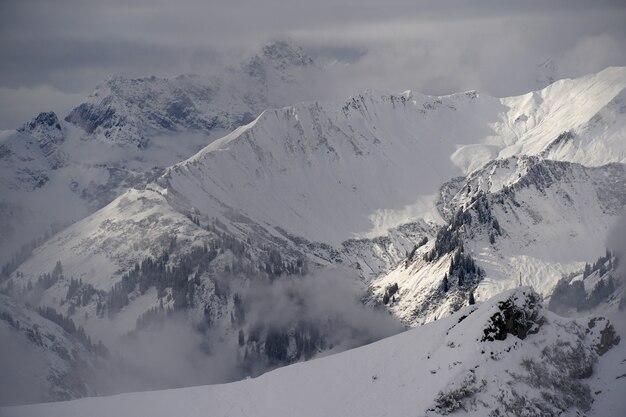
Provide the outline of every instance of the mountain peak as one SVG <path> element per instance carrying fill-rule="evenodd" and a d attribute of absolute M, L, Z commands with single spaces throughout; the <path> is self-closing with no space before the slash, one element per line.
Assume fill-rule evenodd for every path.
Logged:
<path fill-rule="evenodd" d="M 535 71 L 535 79 L 538 85 L 542 87 L 549 85 L 553 83 L 557 80 L 558 71 L 558 67 L 556 63 L 551 56 L 544 61 L 538 65 Z"/>
<path fill-rule="evenodd" d="M 268 71 L 272 72 L 276 69 L 282 78 L 284 72 L 292 68 L 300 69 L 315 66 L 315 63 L 311 57 L 306 54 L 302 48 L 284 40 L 275 40 L 262 47 L 261 51 L 243 62 L 241 65 L 243 72 L 252 77 L 263 80 L 267 79 Z"/>
<path fill-rule="evenodd" d="M 57 116 L 54 112 L 50 111 L 51 112 L 42 112 L 21 127 L 18 131 L 32 131 L 40 127 L 61 130 L 61 126 L 59 120 Z"/>
<path fill-rule="evenodd" d="M 41 113 L 18 129 L 19 132 L 25 132 L 29 133 L 40 140 L 49 140 L 55 142 L 63 140 L 64 136 L 62 127 L 58 118 L 53 111 Z"/>
<path fill-rule="evenodd" d="M 279 67 L 284 69 L 289 66 L 310 66 L 314 64 L 313 59 L 305 53 L 301 47 L 295 46 L 284 40 L 276 40 L 264 46 L 262 50 L 263 54 L 263 57 L 275 63 Z"/>

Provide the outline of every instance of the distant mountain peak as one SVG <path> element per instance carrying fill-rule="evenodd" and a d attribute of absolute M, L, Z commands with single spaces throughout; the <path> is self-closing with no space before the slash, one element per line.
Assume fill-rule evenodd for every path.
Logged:
<path fill-rule="evenodd" d="M 241 68 L 244 73 L 254 78 L 261 80 L 267 79 L 268 71 L 273 72 L 274 70 L 281 74 L 293 68 L 301 68 L 314 67 L 315 63 L 313 59 L 305 53 L 302 48 L 284 40 L 275 40 L 262 47 L 261 51 L 245 61 L 241 64 Z"/>
<path fill-rule="evenodd" d="M 62 141 L 64 137 L 63 129 L 57 116 L 53 111 L 41 113 L 18 129 L 19 132 L 29 133 L 40 141 L 49 142 L 47 141 L 57 142 Z"/>
<path fill-rule="evenodd" d="M 33 131 L 39 128 L 50 129 L 62 130 L 59 120 L 57 116 L 54 112 L 50 111 L 51 112 L 42 112 L 18 129 L 18 131 Z"/>
<path fill-rule="evenodd" d="M 282 67 L 293 66 L 310 66 L 314 64 L 313 59 L 305 53 L 301 47 L 292 45 L 292 44 L 284 40 L 276 40 L 264 46 L 262 50 L 263 54 L 263 57 L 273 62 L 282 68 Z"/>
<path fill-rule="evenodd" d="M 544 87 L 553 83 L 558 79 L 557 75 L 558 71 L 558 67 L 556 63 L 551 56 L 537 66 L 536 71 L 535 79 L 539 87 Z"/>

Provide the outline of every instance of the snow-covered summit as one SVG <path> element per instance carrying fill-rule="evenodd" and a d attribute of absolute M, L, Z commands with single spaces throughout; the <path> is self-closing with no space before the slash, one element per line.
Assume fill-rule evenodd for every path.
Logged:
<path fill-rule="evenodd" d="M 58 142 L 64 140 L 63 130 L 57 115 L 53 112 L 43 112 L 27 123 L 17 130 L 20 132 L 26 132 L 38 138 L 42 142 Z"/>
<path fill-rule="evenodd" d="M 314 65 L 313 59 L 305 53 L 301 47 L 295 46 L 284 40 L 277 40 L 264 46 L 262 52 L 264 57 L 274 62 L 276 67 L 283 70 L 291 66 L 310 66 Z"/>
<path fill-rule="evenodd" d="M 63 148 L 66 137 L 66 131 L 54 112 L 45 112 L 40 114 L 26 123 L 16 131 L 5 131 L 0 137 L 0 171 L 2 175 L 0 182 L 0 189 L 5 188 L 12 190 L 35 190 L 45 185 L 48 181 L 52 171 L 62 168 L 67 162 L 68 156 Z"/>
<path fill-rule="evenodd" d="M 261 52 L 246 60 L 238 67 L 231 67 L 210 76 L 188 74 L 170 78 L 148 77 L 132 79 L 115 75 L 101 84 L 86 101 L 72 110 L 65 120 L 82 128 L 90 135 L 120 144 L 130 144 L 144 148 L 149 146 L 151 136 L 171 132 L 201 132 L 206 135 L 213 135 L 217 132 L 226 132 L 250 121 L 266 108 L 285 105 L 305 98 L 294 91 L 296 81 L 302 77 L 301 71 L 316 70 L 313 61 L 303 50 L 284 41 L 277 41 L 263 47 Z"/>

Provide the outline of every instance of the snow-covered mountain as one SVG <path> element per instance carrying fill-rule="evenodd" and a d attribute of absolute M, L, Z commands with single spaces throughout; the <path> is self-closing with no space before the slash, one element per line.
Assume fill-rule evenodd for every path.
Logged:
<path fill-rule="evenodd" d="M 413 415 L 433 416 L 459 413 L 470 416 L 499 415 L 620 415 L 623 411 L 623 395 L 626 385 L 624 356 L 626 352 L 615 327 L 604 317 L 569 319 L 557 316 L 543 308 L 541 298 L 527 286 L 500 294 L 480 305 L 469 306 L 446 318 L 361 348 L 277 370 L 257 378 L 224 385 L 218 385 L 86 399 L 68 402 L 0 409 L 1 416 L 108 416 L 112 415 L 161 416 L 171 415 L 298 416 L 338 415 L 349 416 Z"/>
<path fill-rule="evenodd" d="M 28 252 L 44 236 L 83 218 L 111 201 L 130 187 L 142 187 L 161 173 L 161 169 L 190 157 L 213 140 L 252 120 L 268 107 L 282 106 L 305 99 L 311 88 L 303 89 L 303 81 L 321 77 L 322 71 L 301 49 L 283 41 L 277 41 L 265 46 L 261 52 L 245 60 L 238 66 L 226 68 L 212 76 L 185 75 L 167 79 L 154 77 L 131 79 L 116 76 L 105 81 L 81 104 L 74 109 L 61 121 L 54 113 L 42 113 L 15 131 L 0 131 L 0 263 L 12 261 L 18 247 L 26 245 L 21 252 Z"/>
<path fill-rule="evenodd" d="M 398 96 L 369 92 L 339 103 L 311 103 L 265 112 L 252 123 L 215 142 L 190 159 L 169 169 L 165 177 L 168 193 L 176 193 L 178 204 L 188 203 L 189 209 L 205 215 L 214 216 L 230 211 L 259 223 L 280 227 L 290 234 L 311 240 L 335 244 L 349 238 L 383 236 L 387 229 L 417 218 L 435 222 L 440 218 L 433 210 L 439 188 L 447 179 L 472 172 L 492 160 L 517 155 L 540 155 L 546 158 L 597 166 L 626 160 L 623 117 L 603 118 L 596 122 L 604 125 L 605 137 L 583 134 L 601 111 L 616 115 L 621 94 L 626 86 L 626 71 L 622 68 L 613 68 L 599 74 L 572 81 L 561 81 L 541 91 L 524 96 L 499 100 L 473 92 L 438 98 L 428 97 L 409 92 Z M 574 140 L 563 140 L 564 136 L 580 137 Z"/>
<path fill-rule="evenodd" d="M 371 284 L 375 294 L 381 299 L 390 285 L 398 284 L 398 289 L 390 306 L 396 315 L 413 324 L 424 323 L 447 315 L 466 303 L 470 292 L 478 299 L 485 299 L 517 285 L 521 276 L 526 285 L 530 285 L 547 297 L 561 277 L 583 270 L 583 266 L 605 252 L 607 235 L 624 213 L 626 205 L 626 172 L 624 164 L 610 164 L 594 168 L 588 168 L 578 164 L 523 156 L 493 161 L 465 178 L 453 181 L 442 186 L 439 209 L 448 222 L 439 232 L 436 238 L 416 249 L 407 260 L 388 273 L 378 277 Z M 468 255 L 481 270 L 480 278 L 466 268 L 456 268 L 452 263 Z"/>
<path fill-rule="evenodd" d="M 517 285 L 520 277 L 547 298 L 564 275 L 577 273 L 604 252 L 608 230 L 626 213 L 626 130 L 623 98 L 626 87 L 626 68 L 609 68 L 599 73 L 557 82 L 544 89 L 516 97 L 495 98 L 473 91 L 436 98 L 409 91 L 396 94 L 369 91 L 341 101 L 309 102 L 264 111 L 252 121 L 209 144 L 211 110 L 197 77 L 183 77 L 172 80 L 112 81 L 80 111 L 73 112 L 72 122 L 47 123 L 54 118 L 42 116 L 42 129 L 25 126 L 34 163 L 52 171 L 50 160 L 64 162 L 48 183 L 73 184 L 64 203 L 75 202 L 84 215 L 110 200 L 107 205 L 20 254 L 0 287 L 21 297 L 32 296 L 29 285 L 62 264 L 63 275 L 38 292 L 38 302 L 71 316 L 88 331 L 111 342 L 167 319 L 172 311 L 184 312 L 187 324 L 211 334 L 208 350 L 226 349 L 237 354 L 237 366 L 256 375 L 258 362 L 270 368 L 355 344 L 354 333 L 361 344 L 389 334 L 389 324 L 380 324 L 385 331 L 369 333 L 359 322 L 342 319 L 364 315 L 331 309 L 311 315 L 309 294 L 329 295 L 302 275 L 331 274 L 325 289 L 347 288 L 340 300 L 362 297 L 368 306 L 385 307 L 406 324 L 415 325 L 446 317 L 474 300 L 482 301 Z M 248 76 L 279 83 L 292 83 L 284 68 L 311 68 L 314 64 L 300 52 L 271 47 L 245 65 Z M 175 119 L 166 96 L 186 101 L 188 112 Z M 277 317 L 257 295 L 294 312 Z M 233 127 L 244 119 L 220 118 L 221 127 Z M 42 131 L 55 133 L 54 139 L 34 140 Z M 334 333 L 350 334 L 347 344 L 333 338 Z M 204 140 L 208 145 L 190 157 L 192 148 Z M 2 144 L 19 143 L 12 132 Z M 90 169 L 66 169 L 77 161 Z M 173 140 L 184 129 L 195 132 Z M 167 137 L 149 136 L 168 130 Z M 272 72 L 260 71 L 272 62 Z M 49 144 L 64 144 L 58 152 Z"/>
<path fill-rule="evenodd" d="M 528 205 L 523 220 L 502 218 L 504 233 L 517 222 L 510 238 L 519 240 L 518 231 L 541 220 L 534 212 L 550 207 L 556 239 L 569 239 L 570 232 L 597 237 L 579 250 L 568 252 L 571 259 L 587 262 L 590 247 L 597 247 L 594 257 L 605 249 L 599 246 L 612 220 L 623 212 L 623 184 L 624 140 L 621 114 L 615 104 L 626 84 L 626 71 L 622 68 L 614 68 L 576 80 L 560 81 L 542 91 L 515 98 L 497 99 L 471 92 L 436 99 L 408 92 L 397 96 L 369 92 L 339 103 L 310 103 L 264 112 L 253 122 L 216 141 L 191 158 L 169 168 L 145 193 L 157 193 L 160 213 L 175 211 L 196 219 L 196 223 L 207 224 L 217 221 L 241 241 L 252 238 L 299 251 L 323 264 L 340 258 L 364 265 L 372 255 L 350 253 L 350 241 L 385 236 L 389 229 L 416 222 L 418 231 L 394 250 L 398 257 L 388 263 L 399 262 L 405 251 L 424 237 L 433 237 L 433 226 L 445 224 L 453 213 L 481 192 L 496 200 L 509 199 L 518 187 Z M 134 223 L 118 212 L 123 196 L 101 211 L 57 236 L 20 267 L 20 272 L 29 279 L 53 268 L 58 259 L 75 278 L 86 278 L 93 267 L 83 254 L 86 247 L 101 257 L 97 267 L 108 274 L 119 269 L 119 274 L 147 254 L 141 249 L 133 250 L 133 240 L 145 237 L 126 233 L 125 246 L 111 248 L 127 256 L 125 263 L 107 253 L 97 242 L 107 242 L 102 223 L 114 221 L 122 231 L 125 223 Z M 601 117 L 606 135 L 601 138 L 583 135 L 590 123 L 601 112 L 614 114 L 614 124 Z M 444 192 L 459 194 L 441 204 L 440 187 L 460 175 L 470 175 L 465 184 L 459 180 L 444 187 Z M 592 171 L 575 164 L 553 164 L 542 157 L 595 166 L 618 162 Z M 173 222 L 170 228 L 159 233 L 190 237 Z M 562 220 L 554 218 L 561 206 L 570 204 L 570 214 Z M 554 145 L 563 132 L 578 138 Z M 509 155 L 542 155 L 534 158 L 501 157 Z M 560 188 L 549 195 L 536 185 L 547 189 Z M 586 229 L 574 226 L 582 219 Z M 492 277 L 499 280 L 508 272 Z M 611 145 L 610 152 L 601 147 Z"/>
<path fill-rule="evenodd" d="M 295 47 L 284 41 L 277 41 L 263 47 L 261 52 L 244 61 L 237 67 L 230 67 L 214 76 L 183 75 L 168 79 L 153 77 L 134 79 L 115 77 L 108 79 L 91 94 L 86 101 L 72 110 L 65 120 L 84 129 L 90 135 L 104 140 L 145 148 L 150 146 L 151 137 L 166 132 L 195 131 L 210 135 L 215 131 L 220 132 L 229 131 L 253 120 L 260 112 L 269 107 L 283 105 L 298 99 L 297 90 L 301 88 L 304 77 L 310 77 L 320 70 L 301 48 Z"/>

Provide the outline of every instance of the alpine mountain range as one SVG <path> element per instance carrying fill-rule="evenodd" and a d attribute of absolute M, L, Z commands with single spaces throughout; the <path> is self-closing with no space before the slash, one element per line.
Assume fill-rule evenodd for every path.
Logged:
<path fill-rule="evenodd" d="M 183 75 L 172 78 L 109 78 L 67 115 L 43 112 L 15 130 L 0 132 L 0 326 L 3 343 L 2 368 L 15 377 L 0 390 L 0 406 L 202 385 L 196 387 L 0 409 L 2 416 L 191 415 L 448 415 L 613 415 L 623 409 L 626 386 L 625 308 L 626 162 L 626 67 L 612 67 L 582 77 L 555 81 L 552 72 L 539 75 L 537 90 L 503 99 L 472 90 L 444 96 L 367 90 L 345 98 L 307 100 L 306 80 L 327 81 L 329 74 L 300 48 L 279 40 L 238 64 L 211 76 Z M 552 61 L 539 68 L 553 71 Z"/>

